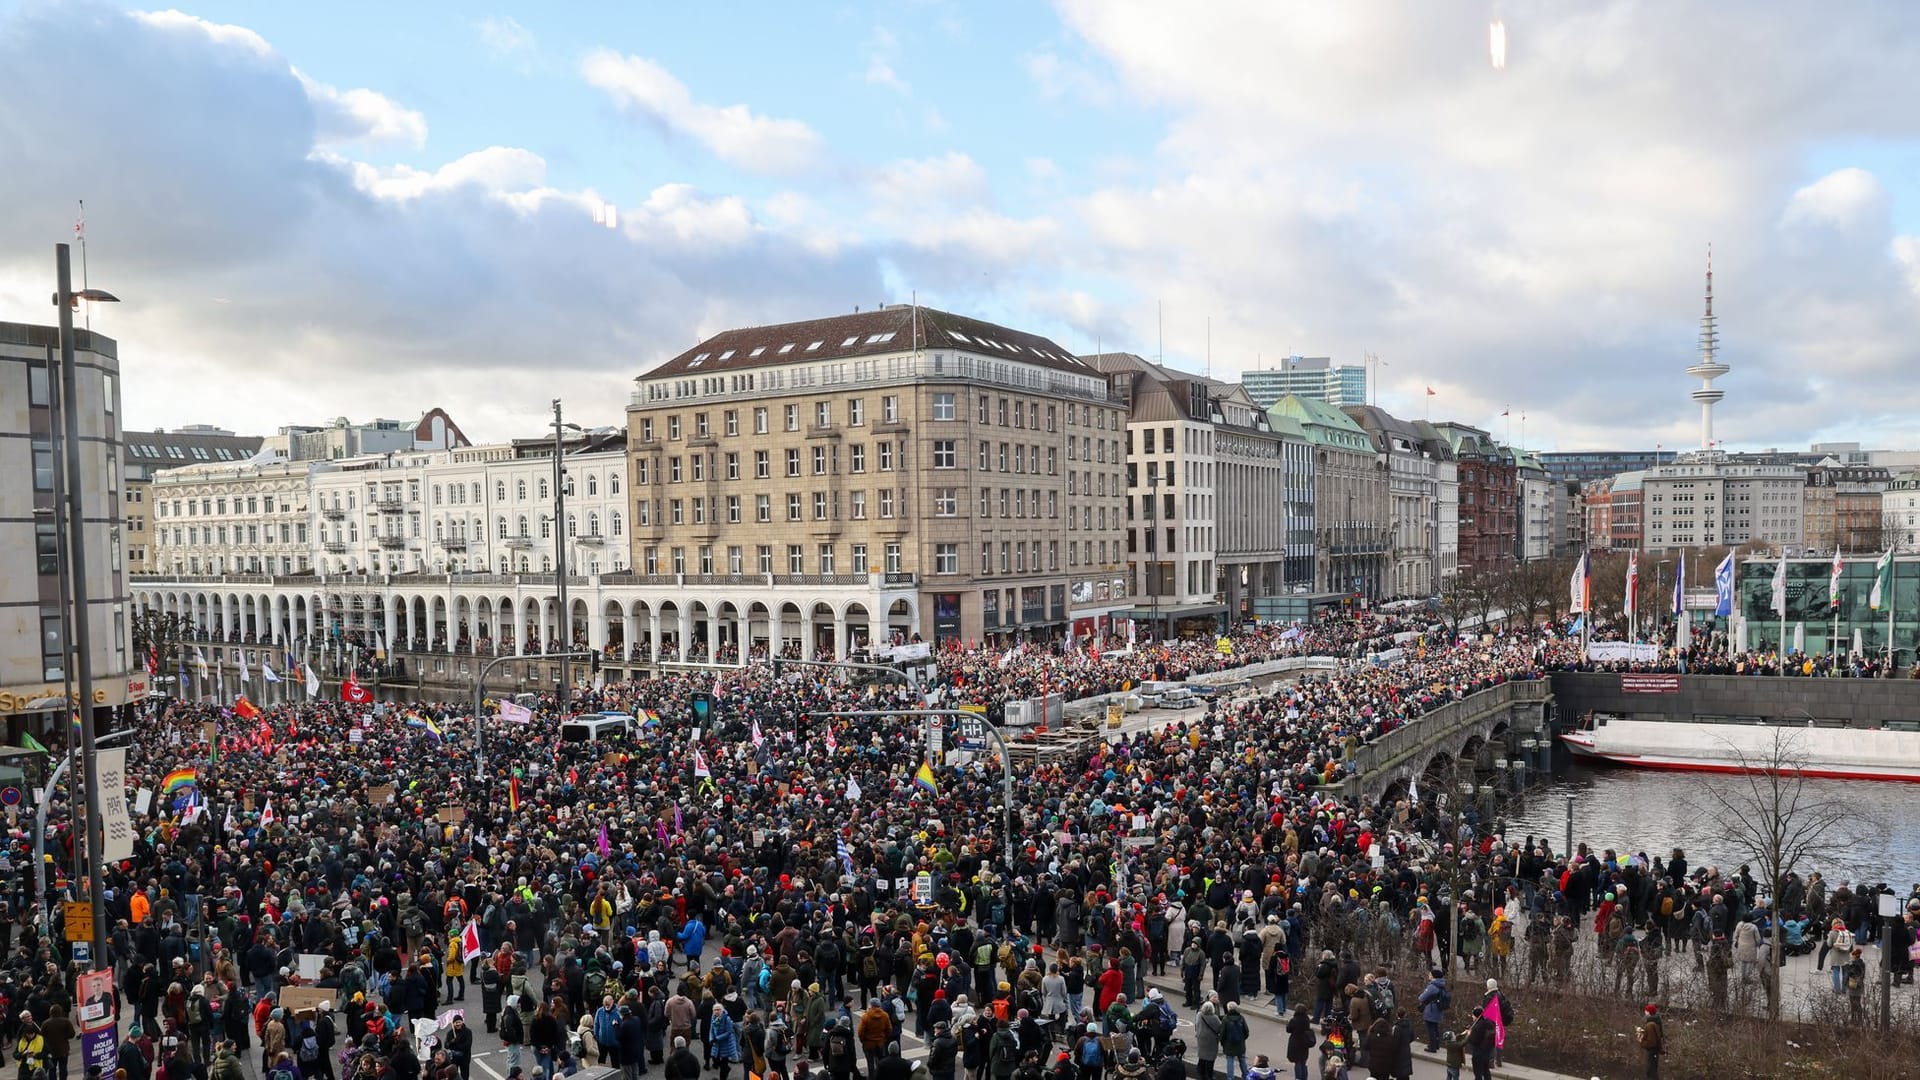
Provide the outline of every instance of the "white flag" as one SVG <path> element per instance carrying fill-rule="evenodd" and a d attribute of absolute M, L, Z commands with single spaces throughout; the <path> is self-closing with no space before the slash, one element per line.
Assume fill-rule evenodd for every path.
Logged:
<path fill-rule="evenodd" d="M 263 806 L 260 817 L 260 824 L 263 829 L 273 824 L 276 819 L 269 799 Z"/>
<path fill-rule="evenodd" d="M 858 784 L 856 779 L 850 777 L 848 783 L 846 791 L 846 798 L 851 802 L 859 802 L 862 796 L 862 790 Z"/>
<path fill-rule="evenodd" d="M 1771 593 L 1771 610 L 1782 617 L 1786 615 L 1787 599 L 1787 582 L 1786 559 L 1783 554 L 1778 563 L 1772 580 Z"/>
<path fill-rule="evenodd" d="M 764 737 L 760 726 L 756 718 L 751 721 L 750 737 L 752 745 L 757 748 L 763 746 L 764 742 Z"/>
<path fill-rule="evenodd" d="M 235 828 L 234 811 L 233 803 L 229 802 L 226 812 L 224 822 L 224 830 L 229 833 L 233 832 Z"/>
<path fill-rule="evenodd" d="M 268 661 L 262 660 L 262 671 L 264 680 L 268 683 L 279 683 L 281 680 Z"/>
<path fill-rule="evenodd" d="M 1875 611 L 1881 611 L 1891 577 L 1890 573 L 1894 551 L 1890 548 L 1876 564 L 1873 583 L 1870 590 L 1869 603 L 1870 608 Z"/>
<path fill-rule="evenodd" d="M 499 705 L 499 716 L 502 721 L 518 724 L 529 724 L 532 720 L 532 714 L 530 709 L 510 701 L 503 701 Z"/>
<path fill-rule="evenodd" d="M 239 661 L 239 681 L 244 686 L 250 679 L 249 668 L 245 649 L 236 650 Z"/>
<path fill-rule="evenodd" d="M 709 778 L 711 774 L 704 756 L 696 747 L 693 751 L 693 772 L 696 777 Z"/>
<path fill-rule="evenodd" d="M 317 697 L 322 689 L 320 679 L 310 662 L 304 666 L 306 679 L 305 686 L 307 694 L 311 698 Z"/>

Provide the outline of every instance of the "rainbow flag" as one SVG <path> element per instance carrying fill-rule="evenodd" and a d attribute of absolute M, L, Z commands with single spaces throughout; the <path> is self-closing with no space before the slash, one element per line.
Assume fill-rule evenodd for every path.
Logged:
<path fill-rule="evenodd" d="M 181 768 L 168 773 L 162 781 L 162 793 L 171 794 L 180 790 L 197 786 L 197 774 L 193 769 Z"/>
<path fill-rule="evenodd" d="M 516 774 L 510 778 L 508 796 L 509 794 L 509 811 L 517 813 L 519 806 L 520 777 Z"/>
<path fill-rule="evenodd" d="M 641 728 L 652 728 L 660 725 L 659 715 L 652 710 L 639 708 L 634 711 Z"/>
<path fill-rule="evenodd" d="M 938 787 L 935 774 L 924 758 L 913 778 L 913 783 L 934 796 L 938 796 Z"/>
<path fill-rule="evenodd" d="M 444 736 L 442 729 L 430 718 L 424 717 L 417 713 L 409 712 L 406 716 L 405 722 L 406 726 L 422 730 L 426 732 L 437 741 L 443 740 Z"/>

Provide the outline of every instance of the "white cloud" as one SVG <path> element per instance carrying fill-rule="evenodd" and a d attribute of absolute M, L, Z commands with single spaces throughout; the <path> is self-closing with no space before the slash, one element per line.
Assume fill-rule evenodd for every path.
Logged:
<path fill-rule="evenodd" d="M 321 140 L 327 142 L 399 143 L 417 149 L 425 145 L 427 135 L 427 123 L 423 113 L 403 107 L 376 91 L 360 88 L 343 91 L 313 79 L 296 68 L 293 72 L 314 105 L 319 120 Z"/>
<path fill-rule="evenodd" d="M 875 26 L 867 42 L 868 62 L 864 77 L 868 84 L 885 88 L 903 95 L 911 94 L 911 88 L 898 74 L 893 65 L 893 60 L 897 53 L 898 42 L 894 35 L 884 28 Z"/>
<path fill-rule="evenodd" d="M 132 17 L 150 26 L 172 32 L 190 32 L 202 34 L 217 44 L 242 48 L 261 58 L 271 58 L 277 55 L 265 39 L 250 29 L 234 25 L 217 23 L 173 9 L 151 12 L 131 12 Z"/>
<path fill-rule="evenodd" d="M 1782 215 L 1782 223 L 1791 226 L 1819 225 L 1846 231 L 1871 222 L 1886 213 L 1886 193 L 1876 176 L 1866 170 L 1851 167 L 1837 170 L 1798 190 L 1792 195 Z"/>
<path fill-rule="evenodd" d="M 582 63 L 582 74 L 589 83 L 607 94 L 616 104 L 670 133 L 692 139 L 724 161 L 750 171 L 780 174 L 805 170 L 818 160 L 822 151 L 821 138 L 802 121 L 758 116 L 743 105 L 715 106 L 695 101 L 687 87 L 661 65 L 640 56 L 624 56 L 603 48 L 590 53 Z"/>
<path fill-rule="evenodd" d="M 869 187 L 875 200 L 887 208 L 923 213 L 933 204 L 967 204 L 982 201 L 989 191 L 986 173 L 971 156 L 959 151 L 951 151 L 938 157 L 891 162 L 877 171 Z"/>
<path fill-rule="evenodd" d="M 317 156 L 349 173 L 358 189 L 379 199 L 405 202 L 430 194 L 470 186 L 492 195 L 524 194 L 538 190 L 545 184 L 546 164 L 542 158 L 524 149 L 497 146 L 470 153 L 431 172 L 404 165 L 379 167 L 323 152 Z"/>
<path fill-rule="evenodd" d="M 531 51 L 535 46 L 535 37 L 530 31 L 511 16 L 488 16 L 478 21 L 477 28 L 483 43 L 496 55 L 505 56 Z"/>

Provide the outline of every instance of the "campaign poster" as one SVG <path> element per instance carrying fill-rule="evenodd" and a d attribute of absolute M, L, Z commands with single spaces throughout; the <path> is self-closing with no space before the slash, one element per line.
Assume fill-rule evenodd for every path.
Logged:
<path fill-rule="evenodd" d="M 115 1029 L 115 1007 L 114 972 L 110 969 L 84 972 L 79 976 L 77 990 L 79 1001 L 78 1027 L 82 1033 Z"/>

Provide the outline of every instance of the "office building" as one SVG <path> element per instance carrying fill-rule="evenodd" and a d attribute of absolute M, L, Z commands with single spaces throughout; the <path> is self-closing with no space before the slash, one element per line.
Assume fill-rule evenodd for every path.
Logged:
<path fill-rule="evenodd" d="M 64 553 L 54 493 L 66 484 L 63 450 L 54 440 L 54 414 L 59 405 L 59 332 L 55 327 L 0 322 L 0 476 L 0 569 L 0 606 L 9 610 L 0 623 L 0 711 L 11 744 L 28 731 L 48 746 L 66 746 L 68 730 L 59 718 L 77 675 L 61 584 Z M 94 705 L 117 706 L 145 697 L 149 685 L 131 653 L 129 596 L 121 533 L 122 481 L 119 375 L 116 342 L 101 335 L 76 329 L 75 431 L 80 449 L 80 516 L 85 552 L 84 576 Z"/>
<path fill-rule="evenodd" d="M 1343 412 L 1365 430 L 1387 463 L 1389 478 L 1389 518 L 1391 534 L 1386 591 L 1388 598 L 1433 596 L 1439 591 L 1444 572 L 1440 561 L 1441 473 L 1455 467 L 1441 444 L 1421 431 L 1417 424 L 1400 419 L 1375 406 L 1349 406 Z M 1457 481 L 1449 486 L 1457 496 Z"/>
<path fill-rule="evenodd" d="M 292 425 L 281 427 L 276 434 L 265 438 L 261 448 L 287 461 L 332 460 L 389 452 L 456 448 L 471 445 L 445 411 L 435 408 L 427 411 L 416 422 L 382 419 L 356 424 L 343 417 L 324 425 Z"/>
<path fill-rule="evenodd" d="M 1436 433 L 1444 439 L 1457 464 L 1458 490 L 1459 574 L 1468 576 L 1504 570 L 1512 566 L 1520 549 L 1520 493 L 1515 457 L 1483 430 L 1451 421 L 1431 425 Z"/>
<path fill-rule="evenodd" d="M 1795 553 L 1802 547 L 1804 480 L 1798 468 L 1789 464 L 1757 464 L 1721 453 L 1699 452 L 1683 455 L 1675 462 L 1643 471 L 1643 548 L 1652 552 L 1675 548 L 1737 546 L 1755 540 Z"/>
<path fill-rule="evenodd" d="M 1127 547 L 1136 603 L 1131 617 L 1151 623 L 1158 634 L 1211 629 L 1249 613 L 1245 603 L 1288 592 L 1288 558 L 1310 565 L 1312 524 L 1311 459 L 1305 439 L 1275 430 L 1265 412 L 1255 406 L 1242 387 L 1171 370 L 1128 352 L 1082 357 L 1088 365 L 1110 377 L 1116 397 L 1127 403 Z M 1270 508 L 1269 512 L 1248 513 L 1248 507 Z"/>
<path fill-rule="evenodd" d="M 1890 481 L 1881 494 L 1882 529 L 1881 546 L 1903 552 L 1920 551 L 1920 472 L 1907 472 Z"/>
<path fill-rule="evenodd" d="M 126 431 L 123 446 L 123 539 L 129 576 L 141 576 L 156 570 L 151 561 L 155 512 L 149 494 L 155 476 L 159 471 L 206 463 L 227 463 L 250 460 L 263 442 L 259 436 L 243 436 L 209 425 L 189 425 L 174 430 Z"/>
<path fill-rule="evenodd" d="M 1387 598 L 1388 571 L 1387 558 L 1391 542 L 1389 471 L 1387 463 L 1365 430 L 1339 408 L 1321 400 L 1289 394 L 1268 408 L 1270 419 L 1298 423 L 1315 458 L 1316 592 L 1324 597 L 1339 595 L 1376 602 Z"/>
<path fill-rule="evenodd" d="M 628 415 L 635 572 L 658 586 L 651 605 L 672 607 L 681 626 L 718 624 L 721 634 L 812 655 L 917 635 L 927 641 L 1051 639 L 1105 633 L 1113 614 L 1136 606 L 1127 575 L 1124 468 L 1125 406 L 1110 393 L 1108 378 L 1045 337 L 933 309 L 892 304 L 880 310 L 720 333 L 641 376 Z"/>
<path fill-rule="evenodd" d="M 1676 455 L 1675 451 L 1657 449 L 1648 451 L 1585 451 L 1537 452 L 1533 455 L 1554 480 L 1573 481 L 1582 484 L 1672 461 Z"/>
<path fill-rule="evenodd" d="M 1857 463 L 1845 464 L 1833 456 L 1804 471 L 1802 539 L 1808 555 L 1833 552 L 1854 553 L 1882 550 L 1883 542 L 1882 494 L 1894 478 L 1886 467 L 1863 463 L 1864 454 L 1848 456 Z"/>
<path fill-rule="evenodd" d="M 1516 558 L 1524 562 L 1548 558 L 1554 554 L 1555 536 L 1553 521 L 1554 485 L 1548 473 L 1534 457 L 1524 451 L 1506 448 L 1514 464 L 1519 510 L 1517 519 Z"/>
<path fill-rule="evenodd" d="M 1336 407 L 1367 405 L 1367 369 L 1360 365 L 1334 365 L 1329 357 L 1286 357 L 1277 367 L 1248 370 L 1242 373 L 1241 383 L 1257 407 L 1266 409 L 1285 396 L 1292 395 L 1320 401 Z"/>

